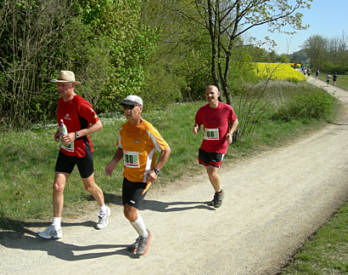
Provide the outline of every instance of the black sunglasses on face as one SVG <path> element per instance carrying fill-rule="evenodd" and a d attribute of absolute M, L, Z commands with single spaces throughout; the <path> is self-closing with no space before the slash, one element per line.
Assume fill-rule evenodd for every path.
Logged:
<path fill-rule="evenodd" d="M 136 105 L 123 105 L 124 109 L 132 110 Z"/>

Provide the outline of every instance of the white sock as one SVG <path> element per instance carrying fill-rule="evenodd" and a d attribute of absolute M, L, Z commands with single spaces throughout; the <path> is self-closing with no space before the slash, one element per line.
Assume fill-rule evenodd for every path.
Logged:
<path fill-rule="evenodd" d="M 106 211 L 106 205 L 105 204 L 100 207 L 100 211 L 101 213 L 105 213 Z"/>
<path fill-rule="evenodd" d="M 61 228 L 61 217 L 53 217 L 52 221 L 52 225 L 56 228 Z"/>
<path fill-rule="evenodd" d="M 140 236 L 147 237 L 148 237 L 148 230 L 147 232 L 146 227 L 142 217 L 138 213 L 138 217 L 135 222 L 131 222 L 131 224 Z"/>

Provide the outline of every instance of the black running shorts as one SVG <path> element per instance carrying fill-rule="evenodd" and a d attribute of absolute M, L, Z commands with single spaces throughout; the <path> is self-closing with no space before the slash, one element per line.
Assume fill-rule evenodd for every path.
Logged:
<path fill-rule="evenodd" d="M 55 168 L 55 172 L 61 172 L 69 174 L 73 171 L 75 164 L 77 164 L 78 168 L 81 178 L 87 178 L 91 175 L 92 175 L 94 171 L 93 160 L 93 152 L 85 156 L 87 157 L 80 158 L 72 156 L 67 156 L 63 153 L 60 150 L 59 152 Z"/>
<path fill-rule="evenodd" d="M 213 166 L 218 168 L 221 166 L 224 156 L 225 155 L 221 153 L 207 152 L 201 149 L 199 149 L 199 154 L 198 159 L 199 163 L 205 166 Z"/>
<path fill-rule="evenodd" d="M 142 205 L 144 198 L 146 194 L 142 194 L 146 186 L 146 183 L 140 182 L 132 182 L 127 179 L 124 176 L 122 191 L 122 197 L 123 205 L 127 204 L 134 207 L 138 209 Z"/>

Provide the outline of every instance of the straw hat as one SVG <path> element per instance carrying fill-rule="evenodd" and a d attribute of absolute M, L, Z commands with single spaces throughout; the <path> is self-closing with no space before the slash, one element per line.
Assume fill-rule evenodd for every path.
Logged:
<path fill-rule="evenodd" d="M 75 75 L 72 71 L 62 70 L 59 74 L 58 79 L 50 79 L 50 82 L 59 83 L 72 83 L 78 85 L 82 83 L 78 81 L 75 81 Z"/>

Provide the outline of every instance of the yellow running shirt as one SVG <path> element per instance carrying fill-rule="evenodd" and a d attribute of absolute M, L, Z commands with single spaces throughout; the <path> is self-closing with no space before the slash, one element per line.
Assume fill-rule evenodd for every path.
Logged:
<path fill-rule="evenodd" d="M 142 122 L 136 125 L 132 124 L 128 121 L 121 126 L 118 139 L 115 145 L 123 150 L 124 169 L 123 174 L 129 181 L 136 182 L 146 182 L 147 175 L 155 165 L 156 154 L 156 150 L 160 152 L 168 147 L 168 145 L 153 125 L 145 120 L 142 120 Z"/>

